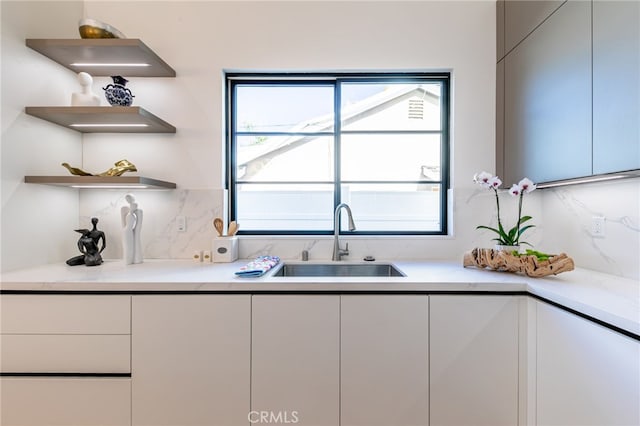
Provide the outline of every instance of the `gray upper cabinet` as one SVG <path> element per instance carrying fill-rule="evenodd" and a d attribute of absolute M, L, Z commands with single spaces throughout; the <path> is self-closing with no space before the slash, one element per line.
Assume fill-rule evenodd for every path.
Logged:
<path fill-rule="evenodd" d="M 504 176 L 504 119 L 505 115 L 504 106 L 504 81 L 505 77 L 504 72 L 505 59 L 498 62 L 496 70 L 496 169 L 495 171 L 498 176 Z"/>
<path fill-rule="evenodd" d="M 591 3 L 577 0 L 566 2 L 505 57 L 504 132 L 504 180 L 508 183 L 516 182 L 525 175 L 538 183 L 590 175 L 592 171 L 591 148 L 592 144 L 591 131 Z M 507 20 L 506 35 L 514 24 L 509 22 L 510 1 L 506 5 Z"/>
<path fill-rule="evenodd" d="M 498 0 L 496 11 L 497 26 L 496 111 L 496 168 L 508 184 L 526 176 L 539 183 L 631 171 L 640 171 L 640 1 L 612 0 L 523 1 L 517 0 Z"/>
<path fill-rule="evenodd" d="M 496 5 L 496 44 L 497 60 L 500 61 L 504 57 L 505 53 L 505 39 L 504 41 L 505 33 L 505 0 L 497 0 Z"/>
<path fill-rule="evenodd" d="M 593 173 L 598 174 L 640 169 L 640 1 L 594 1 L 593 6 Z"/>
<path fill-rule="evenodd" d="M 559 7 L 563 4 L 563 0 L 506 0 L 503 5 L 498 5 L 498 13 L 501 13 L 499 8 L 503 8 L 504 20 L 504 46 L 505 50 L 503 55 L 509 52 Z M 502 57 L 498 52 L 498 60 Z"/>

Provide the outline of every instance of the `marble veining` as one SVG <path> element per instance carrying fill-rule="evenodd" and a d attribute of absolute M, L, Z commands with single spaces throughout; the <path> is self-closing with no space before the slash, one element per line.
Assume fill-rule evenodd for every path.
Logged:
<path fill-rule="evenodd" d="M 607 273 L 640 280 L 640 179 L 634 178 L 615 182 L 603 182 L 555 188 L 541 191 L 543 195 L 542 203 L 543 207 L 544 239 L 554 250 L 562 249 L 573 257 L 578 265 Z M 591 235 L 591 221 L 594 216 L 605 217 L 605 237 Z"/>
<path fill-rule="evenodd" d="M 536 226 L 525 233 L 524 239 L 539 250 L 552 253 L 565 252 L 575 259 L 576 265 L 640 281 L 640 178 L 612 183 L 589 184 L 534 191 L 525 198 L 523 214 L 531 215 Z M 450 190 L 450 236 L 369 237 L 344 235 L 341 239 L 349 244 L 350 255 L 346 260 L 357 261 L 367 256 L 397 260 L 456 260 L 473 247 L 492 247 L 494 235 L 488 231 L 476 230 L 477 225 L 496 225 L 495 199 L 490 191 L 479 190 L 475 185 Z M 179 189 L 175 191 L 140 191 L 135 194 L 145 211 L 145 224 L 143 232 L 144 256 L 148 259 L 190 259 L 194 251 L 209 250 L 215 233 L 210 221 L 215 217 L 225 217 L 226 205 L 226 190 Z M 299 260 L 303 250 L 307 250 L 311 260 L 329 260 L 332 249 L 332 236 L 298 237 L 240 236 L 240 258 L 248 259 L 265 254 L 275 254 L 286 260 Z M 108 245 L 103 257 L 111 259 L 122 259 L 119 209 L 124 203 L 124 191 L 90 191 L 81 191 L 79 225 L 87 224 L 93 216 L 99 217 L 102 228 L 108 235 Z M 517 217 L 517 201 L 506 193 L 501 193 L 501 214 L 506 227 Z M 591 237 L 590 226 L 592 216 L 606 216 L 606 238 Z M 187 232 L 177 232 L 176 216 L 187 217 Z M 357 212 L 353 213 L 357 224 Z"/>
<path fill-rule="evenodd" d="M 145 222 L 142 232 L 142 240 L 144 248 L 144 257 L 150 259 L 185 259 L 190 258 L 194 250 L 210 250 L 214 232 L 211 218 L 223 215 L 225 190 L 192 190 L 180 189 L 175 191 L 137 191 L 135 195 L 145 212 Z M 120 207 L 125 203 L 124 198 L 126 192 L 115 191 L 111 192 L 86 191 L 81 195 L 80 206 L 80 222 L 84 223 L 92 217 L 98 217 L 108 239 L 108 244 L 104 254 L 105 258 L 116 259 L 122 258 L 122 242 L 120 216 Z M 176 218 L 179 216 L 185 216 L 187 223 L 186 232 L 177 231 Z"/>

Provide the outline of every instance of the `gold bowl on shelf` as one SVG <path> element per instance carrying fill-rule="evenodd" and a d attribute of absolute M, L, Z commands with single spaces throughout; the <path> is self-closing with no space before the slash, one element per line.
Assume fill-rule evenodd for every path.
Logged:
<path fill-rule="evenodd" d="M 92 19 L 81 19 L 79 22 L 79 31 L 81 38 L 85 39 L 108 38 L 127 38 L 124 34 L 111 25 Z"/>

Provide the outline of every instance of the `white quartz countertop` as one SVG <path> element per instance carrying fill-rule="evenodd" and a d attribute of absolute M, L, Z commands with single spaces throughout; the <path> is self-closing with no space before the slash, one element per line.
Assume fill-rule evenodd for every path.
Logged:
<path fill-rule="evenodd" d="M 23 292 L 131 292 L 293 292 L 426 292 L 430 293 L 483 292 L 500 292 L 527 293 L 561 305 L 636 335 L 640 335 L 640 282 L 584 269 L 580 269 L 544 278 L 532 278 L 522 275 L 461 267 L 461 262 L 433 261 L 379 261 L 375 263 L 392 263 L 405 273 L 407 277 L 273 277 L 271 271 L 259 278 L 237 278 L 234 273 L 249 260 L 243 260 L 232 263 L 195 263 L 191 261 L 153 260 L 136 265 L 125 265 L 116 259 L 96 267 L 70 266 L 63 264 L 46 265 L 2 274 L 0 288 L 4 293 Z"/>

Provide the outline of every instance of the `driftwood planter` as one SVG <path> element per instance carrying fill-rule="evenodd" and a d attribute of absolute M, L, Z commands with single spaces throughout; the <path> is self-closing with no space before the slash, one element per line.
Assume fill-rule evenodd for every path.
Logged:
<path fill-rule="evenodd" d="M 574 269 L 574 261 L 564 253 L 550 257 L 546 260 L 541 260 L 537 257 L 533 255 L 524 255 L 516 256 L 507 251 L 502 251 L 485 248 L 476 248 L 464 254 L 463 263 L 464 267 L 472 266 L 480 268 L 488 268 L 497 271 L 520 273 L 525 274 L 530 277 L 541 277 L 558 274 L 562 272 L 570 271 Z"/>

